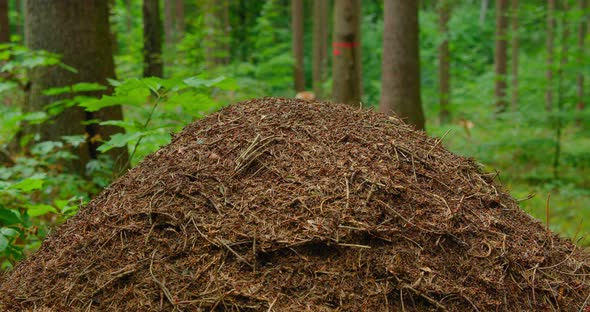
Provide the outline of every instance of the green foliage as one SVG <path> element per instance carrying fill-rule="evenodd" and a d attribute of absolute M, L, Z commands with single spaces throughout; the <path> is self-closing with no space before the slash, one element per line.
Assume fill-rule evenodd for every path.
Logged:
<path fill-rule="evenodd" d="M 161 146 L 169 142 L 171 132 L 179 131 L 183 126 L 219 108 L 220 104 L 211 97 L 212 92 L 219 90 L 231 91 L 237 89 L 236 83 L 233 79 L 222 77 L 208 79 L 205 74 L 182 79 L 163 79 L 154 77 L 139 79 L 135 78 L 122 81 L 111 81 L 115 89 L 113 96 L 106 95 L 99 99 L 90 99 L 80 102 L 79 105 L 89 111 L 96 111 L 102 108 L 117 105 L 123 105 L 127 113 L 135 117 L 122 120 L 101 121 L 99 125 L 113 125 L 123 128 L 126 132 L 113 135 L 98 148 L 99 152 L 106 152 L 116 147 L 132 146 L 132 163 L 139 161 L 146 155 L 154 151 Z M 138 121 L 137 116 L 141 116 L 142 123 Z"/>
<path fill-rule="evenodd" d="M 294 94 L 293 87 L 293 59 L 291 53 L 291 35 L 288 21 L 290 20 L 284 17 L 289 15 L 288 7 L 284 1 L 276 0 L 267 0 L 262 7 L 261 13 L 252 29 L 252 35 L 256 38 L 254 42 L 254 50 L 252 53 L 252 62 L 256 65 L 248 69 L 252 70 L 248 74 L 252 75 L 254 79 L 264 82 L 262 91 L 266 94 L 276 94 L 292 96 Z"/>

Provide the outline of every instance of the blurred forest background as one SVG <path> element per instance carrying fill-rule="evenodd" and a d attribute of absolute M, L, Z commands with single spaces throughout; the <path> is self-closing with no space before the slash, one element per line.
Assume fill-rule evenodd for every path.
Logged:
<path fill-rule="evenodd" d="M 0 10 L 0 260 L 4 270 L 38 247 L 50 229 L 75 214 L 77 209 L 126 170 L 171 140 L 171 134 L 189 123 L 224 106 L 247 98 L 271 96 L 315 98 L 371 108 L 388 114 L 394 112 L 428 134 L 442 138 L 442 144 L 455 153 L 474 158 L 487 170 L 499 172 L 497 178 L 519 202 L 522 208 L 558 232 L 588 247 L 590 241 L 590 158 L 590 88 L 587 83 L 590 72 L 590 30 L 588 0 L 433 0 L 413 1 L 391 0 L 143 0 L 88 0 L 82 1 L 0 0 Z"/>

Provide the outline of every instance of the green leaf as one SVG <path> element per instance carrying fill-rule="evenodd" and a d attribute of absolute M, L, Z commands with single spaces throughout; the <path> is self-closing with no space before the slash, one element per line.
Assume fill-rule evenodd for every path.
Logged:
<path fill-rule="evenodd" d="M 104 96 L 100 99 L 90 99 L 79 104 L 80 106 L 85 108 L 87 111 L 92 112 L 97 111 L 103 108 L 108 107 L 119 105 L 142 106 L 147 100 L 150 94 L 149 89 L 144 86 L 142 88 L 131 90 L 126 94 L 122 95 L 108 96 L 109 95 Z"/>
<path fill-rule="evenodd" d="M 78 70 L 77 69 L 73 67 L 63 63 L 59 63 L 58 66 L 64 69 L 73 73 L 78 73 Z"/>
<path fill-rule="evenodd" d="M 0 222 L 1 222 L 5 225 L 10 225 L 15 224 L 22 223 L 22 219 L 20 214 L 19 212 L 15 210 L 11 210 L 3 208 L 0 208 Z"/>
<path fill-rule="evenodd" d="M 37 144 L 32 147 L 31 148 L 31 153 L 35 155 L 40 155 L 44 156 L 50 154 L 48 153 L 54 152 L 55 149 L 59 149 L 63 147 L 63 142 L 57 141 L 45 141 Z"/>
<path fill-rule="evenodd" d="M 25 192 L 29 192 L 33 190 L 40 189 L 43 185 L 45 180 L 33 177 L 32 177 L 23 180 L 12 185 L 8 188 L 11 189 L 20 190 Z"/>
<path fill-rule="evenodd" d="M 59 87 L 46 89 L 42 91 L 42 94 L 49 96 L 73 92 L 71 86 L 66 86 L 64 87 Z"/>
<path fill-rule="evenodd" d="M 75 147 L 77 147 L 81 145 L 86 142 L 86 136 L 84 135 L 73 135 L 71 136 L 63 136 L 61 137 L 66 143 L 71 145 Z"/>
<path fill-rule="evenodd" d="M 0 228 L 0 234 L 6 237 L 15 237 L 19 235 L 19 232 L 16 230 L 12 228 L 5 227 L 1 227 L 3 228 Z"/>
<path fill-rule="evenodd" d="M 230 91 L 237 90 L 239 86 L 236 80 L 232 78 L 226 78 L 213 85 L 218 88 L 226 91 Z"/>
<path fill-rule="evenodd" d="M 1 235 L 0 236 L 0 252 L 4 252 L 7 248 L 9 244 L 9 242 L 7 238 Z"/>
<path fill-rule="evenodd" d="M 45 204 L 38 204 L 36 205 L 27 205 L 27 211 L 29 216 L 34 217 L 41 216 L 51 212 L 57 212 L 57 211 L 53 206 Z"/>
<path fill-rule="evenodd" d="M 104 153 L 108 151 L 113 148 L 126 146 L 131 141 L 137 140 L 145 134 L 141 132 L 134 132 L 130 133 L 117 133 L 111 136 L 109 140 L 98 147 L 98 151 Z"/>
<path fill-rule="evenodd" d="M 83 83 L 78 83 L 73 85 L 72 87 L 72 91 L 75 92 L 83 92 L 98 91 L 102 91 L 107 89 L 107 87 L 98 83 L 89 83 L 81 82 Z"/>
<path fill-rule="evenodd" d="M 23 115 L 23 120 L 25 120 L 32 124 L 38 124 L 42 123 L 47 120 L 48 116 L 47 113 L 43 112 L 31 112 Z"/>

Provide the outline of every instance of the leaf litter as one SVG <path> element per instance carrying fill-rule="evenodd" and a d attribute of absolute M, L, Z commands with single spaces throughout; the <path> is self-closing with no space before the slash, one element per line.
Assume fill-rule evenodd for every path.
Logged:
<path fill-rule="evenodd" d="M 75 216 L 48 236 L 39 251 L 17 265 L 0 284 L 0 309 L 8 311 L 414 311 L 585 311 L 590 293 L 590 255 L 570 241 L 546 230 L 540 222 L 527 215 L 494 179 L 496 174 L 485 173 L 474 160 L 458 156 L 441 147 L 440 141 L 413 130 L 396 118 L 332 103 L 275 98 L 262 98 L 235 104 L 190 125 L 159 150 L 108 187 Z"/>

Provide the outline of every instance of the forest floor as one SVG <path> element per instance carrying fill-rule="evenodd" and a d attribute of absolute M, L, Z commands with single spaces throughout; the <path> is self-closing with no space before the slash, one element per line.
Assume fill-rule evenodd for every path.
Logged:
<path fill-rule="evenodd" d="M 337 309 L 351 311 L 427 311 L 550 310 L 577 311 L 583 309 L 589 292 L 590 255 L 567 239 L 560 238 L 524 212 L 495 180 L 497 174 L 484 172 L 478 163 L 445 150 L 440 141 L 406 127 L 399 119 L 341 105 L 288 99 L 264 98 L 229 106 L 186 127 L 171 143 L 150 156 L 110 186 L 59 229 L 49 235 L 39 251 L 16 266 L 0 285 L 0 307 L 4 310 L 40 308 L 85 310 L 92 307 L 119 310 L 153 310 L 331 311 Z"/>

